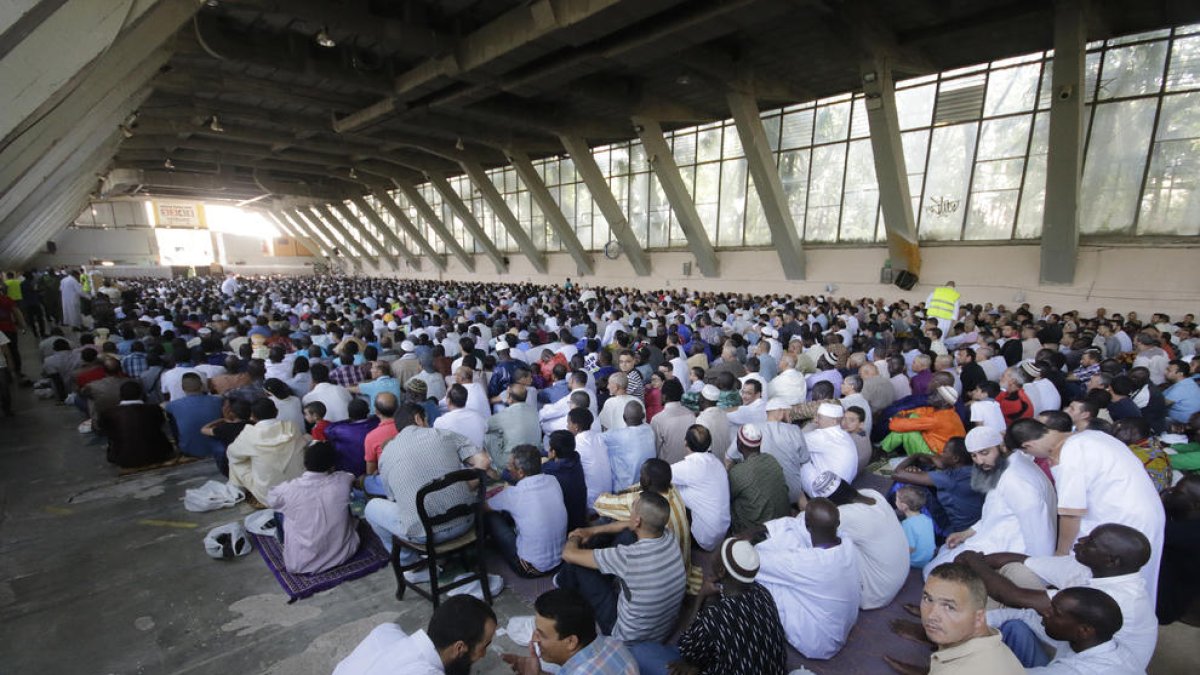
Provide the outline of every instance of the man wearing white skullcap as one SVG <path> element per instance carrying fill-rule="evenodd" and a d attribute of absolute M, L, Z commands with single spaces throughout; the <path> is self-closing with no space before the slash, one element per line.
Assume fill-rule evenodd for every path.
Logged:
<path fill-rule="evenodd" d="M 699 411 L 695 423 L 704 426 L 709 430 L 712 442 L 711 451 L 715 457 L 724 462 L 731 442 L 730 422 L 726 411 L 718 406 L 718 402 L 721 392 L 719 388 L 711 384 L 703 386 L 699 400 Z"/>
<path fill-rule="evenodd" d="M 975 465 L 972 477 L 972 488 L 986 494 L 980 520 L 968 530 L 950 534 L 938 553 L 924 569 L 925 577 L 940 564 L 951 561 L 964 550 L 972 550 L 987 554 L 1002 552 L 1022 553 L 1031 556 L 1048 556 L 1054 553 L 1056 538 L 1056 498 L 1054 488 L 1044 474 L 1023 451 L 1008 451 L 999 433 L 990 427 L 975 427 L 966 436 L 966 445 Z"/>
<path fill-rule="evenodd" d="M 815 429 L 805 432 L 804 437 L 811 461 L 801 467 L 801 474 L 804 491 L 810 496 L 816 496 L 812 489 L 813 481 L 823 472 L 830 471 L 848 483 L 852 483 L 857 474 L 858 458 L 857 449 L 853 439 L 840 425 L 845 410 L 837 401 L 830 401 L 819 404 L 815 421 Z"/>

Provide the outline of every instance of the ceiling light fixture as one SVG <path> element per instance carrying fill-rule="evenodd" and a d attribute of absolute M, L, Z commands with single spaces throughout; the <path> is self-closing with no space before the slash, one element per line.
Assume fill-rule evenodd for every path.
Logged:
<path fill-rule="evenodd" d="M 220 123 L 217 115 L 213 115 L 210 119 L 209 127 L 212 131 L 217 132 L 224 132 L 225 130 Z"/>
<path fill-rule="evenodd" d="M 328 33 L 326 28 L 322 27 L 315 37 L 315 42 L 320 46 L 324 48 L 332 48 L 336 46 L 336 43 Z"/>
<path fill-rule="evenodd" d="M 460 151 L 465 150 L 465 145 L 461 137 L 458 137 L 455 144 L 455 148 Z"/>
<path fill-rule="evenodd" d="M 353 167 L 351 167 L 348 175 L 350 179 L 357 179 L 358 175 L 356 171 Z"/>
<path fill-rule="evenodd" d="M 685 86 L 690 85 L 692 81 L 690 75 L 684 74 L 676 78 L 676 83 L 680 85 Z"/>
<path fill-rule="evenodd" d="M 167 158 L 163 163 L 164 168 L 170 170 L 174 170 L 175 166 L 171 159 Z"/>

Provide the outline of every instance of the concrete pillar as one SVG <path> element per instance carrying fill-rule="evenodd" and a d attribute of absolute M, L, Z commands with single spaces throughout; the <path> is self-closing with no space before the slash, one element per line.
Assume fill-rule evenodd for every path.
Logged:
<path fill-rule="evenodd" d="M 358 231 L 367 242 L 379 253 L 380 257 L 385 258 L 395 271 L 400 271 L 400 266 L 398 258 L 390 254 L 386 246 L 369 232 L 362 221 L 342 202 L 332 202 L 330 205 L 335 213 L 331 213 L 328 207 L 322 207 L 323 211 L 336 219 L 339 214 L 345 224 Z M 412 262 L 412 254 L 401 243 L 398 247 L 404 256 Z"/>
<path fill-rule="evenodd" d="M 658 122 L 646 117 L 634 116 L 632 120 L 636 131 L 641 139 L 651 166 L 685 235 L 690 249 L 696 259 L 698 268 L 705 277 L 719 277 L 718 261 L 715 251 L 701 220 L 690 192 L 684 182 Z"/>
<path fill-rule="evenodd" d="M 507 154 L 514 168 L 531 193 L 532 198 L 538 205 L 550 226 L 576 263 L 579 275 L 594 275 L 594 267 L 590 253 L 583 248 L 575 232 L 527 155 L 521 151 L 509 150 Z"/>
<path fill-rule="evenodd" d="M 531 262 L 538 273 L 545 274 L 548 270 L 544 252 L 537 249 L 529 234 L 523 227 L 479 163 L 472 159 L 460 159 L 459 163 L 506 229 L 526 258 Z"/>
<path fill-rule="evenodd" d="M 1083 151 L 1086 45 L 1087 24 L 1084 0 L 1059 0 L 1055 5 L 1054 48 L 1043 229 L 1041 240 L 1040 281 L 1044 284 L 1070 284 L 1074 282 L 1078 255 L 1079 213 Z"/>
<path fill-rule="evenodd" d="M 634 235 L 624 212 L 613 195 L 584 138 L 564 135 L 560 139 L 571 158 L 579 175 L 587 187 L 596 205 L 607 222 L 612 234 L 617 240 L 637 275 L 648 276 L 651 272 L 651 262 Z"/>
<path fill-rule="evenodd" d="M 862 76 L 870 135 L 881 205 L 892 268 L 896 270 L 905 270 L 919 277 L 921 268 L 921 258 L 896 107 L 894 80 L 890 64 L 882 59 L 863 63 Z"/>
<path fill-rule="evenodd" d="M 755 98 L 750 94 L 738 91 L 729 91 L 727 98 L 746 157 L 752 180 L 772 234 L 772 245 L 780 259 L 785 276 L 788 280 L 803 280 L 805 276 L 805 261 L 802 243 L 789 207 L 773 154 L 770 147 Z"/>
<path fill-rule="evenodd" d="M 60 166 L 66 164 L 78 147 L 107 137 L 117 130 L 117 125 L 148 96 L 150 91 L 145 85 L 170 56 L 166 50 L 159 50 L 129 72 L 128 79 L 116 83 L 87 110 L 78 111 L 78 115 L 51 115 L 16 139 L 0 153 L 0 220 L 6 218 L 20 202 L 27 197 Z"/>
<path fill-rule="evenodd" d="M 391 228 L 362 196 L 352 196 L 350 200 L 369 219 L 383 232 L 388 239 L 399 248 L 415 269 L 421 269 L 421 257 L 408 249 Z M 396 218 L 397 223 L 440 271 L 445 269 L 444 257 L 437 254 L 421 234 L 413 227 L 406 214 L 401 213 L 404 219 Z M 388 201 L 399 210 L 398 206 L 388 195 Z M 387 205 L 381 200 L 381 204 L 387 209 Z M 386 192 L 382 190 L 377 190 L 386 196 Z"/>
<path fill-rule="evenodd" d="M 352 234 L 329 209 L 322 204 L 309 206 L 309 211 L 315 220 L 320 220 L 328 227 L 342 237 L 344 241 L 358 253 L 369 264 L 378 271 L 381 271 L 378 258 L 373 252 L 355 238 Z"/>
<path fill-rule="evenodd" d="M 504 255 L 486 234 L 467 205 L 462 200 L 449 184 L 445 177 L 437 174 L 430 174 L 428 177 L 432 186 L 438 191 L 444 201 L 453 211 L 476 240 L 484 249 L 484 253 L 494 264 L 498 273 L 507 273 L 507 264 Z"/>
<path fill-rule="evenodd" d="M 355 256 L 351 250 L 349 244 L 342 244 L 329 228 L 318 218 L 312 213 L 301 207 L 296 207 L 287 212 L 295 222 L 301 223 L 311 231 L 316 232 L 327 241 L 335 253 L 340 251 L 341 255 L 350 260 L 356 271 L 363 271 L 363 262 L 362 258 Z M 373 267 L 378 268 L 377 264 L 373 263 Z M 333 255 L 335 259 L 339 256 Z"/>
<path fill-rule="evenodd" d="M 297 229 L 293 226 L 281 215 L 270 209 L 263 209 L 262 213 L 278 227 L 282 232 L 296 241 L 304 245 L 306 249 L 316 256 L 327 255 L 326 250 L 323 244 L 319 244 L 312 239 L 306 236 L 298 234 Z"/>
<path fill-rule="evenodd" d="M 408 200 L 417 210 L 427 223 L 442 240 L 450 251 L 456 256 L 469 271 L 475 271 L 474 257 L 464 249 L 438 215 L 415 187 L 409 184 L 397 182 L 397 186 L 405 195 Z M 393 214 L 399 222 L 401 217 L 406 217 L 397 205 Z M 376 195 L 386 207 L 390 201 L 390 197 L 386 201 L 381 198 L 387 194 L 380 190 Z"/>
<path fill-rule="evenodd" d="M 111 44 L 121 39 L 118 32 L 129 29 L 148 11 L 164 2 L 92 0 L 42 1 L 35 3 L 26 14 L 13 6 L 10 11 L 20 16 L 19 23 L 33 23 L 16 44 L 0 43 L 0 81 L 5 83 L 4 91 L 0 92 L 0 138 L 5 138 L 21 124 L 55 103 L 55 99 L 64 97 L 74 78 Z M 185 11 L 196 11 L 197 3 L 192 1 Z M 7 32 L 7 28 L 0 28 L 0 34 Z M 171 34 L 164 32 L 163 39 Z"/>

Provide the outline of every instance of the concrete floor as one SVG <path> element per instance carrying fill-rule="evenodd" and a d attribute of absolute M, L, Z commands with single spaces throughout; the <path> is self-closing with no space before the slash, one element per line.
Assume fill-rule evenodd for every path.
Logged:
<path fill-rule="evenodd" d="M 396 620 L 409 632 L 427 625 L 432 605 L 410 593 L 402 603 L 394 600 L 394 576 L 386 569 L 291 605 L 257 552 L 231 561 L 214 561 L 204 554 L 202 540 L 210 527 L 242 518 L 252 511 L 246 506 L 198 514 L 183 509 L 183 492 L 219 475 L 211 464 L 203 462 L 119 478 L 99 442 L 76 432 L 77 412 L 33 397 L 28 388 L 16 391 L 16 418 L 0 418 L 0 637 L 0 672 L 65 675 L 255 673 L 274 675 L 326 675 L 375 625 Z M 1200 661 L 1200 629 L 1177 623 L 1161 630 L 1159 646 L 1148 673 L 1156 675 L 1197 672 Z M 475 673 L 510 673 L 498 654 L 522 651 L 506 637 L 498 637 Z M 494 603 L 502 627 L 511 616 L 533 614 L 528 603 L 507 589 Z M 27 363 L 36 361 L 28 336 L 23 338 Z"/>
<path fill-rule="evenodd" d="M 219 475 L 211 463 L 203 462 L 121 478 L 105 459 L 103 445 L 76 432 L 76 411 L 34 398 L 28 388 L 16 392 L 16 417 L 0 419 L 0 672 L 57 675 L 257 673 L 280 675 L 326 675 L 376 624 L 397 620 L 407 632 L 426 627 L 432 606 L 410 592 L 402 603 L 394 600 L 395 580 L 388 568 L 291 605 L 257 552 L 231 561 L 214 561 L 204 553 L 202 539 L 211 527 L 242 518 L 252 511 L 246 506 L 199 514 L 186 511 L 181 501 L 185 491 Z M 493 604 L 502 627 L 511 616 L 533 614 L 530 605 L 507 589 Z M 475 673 L 510 673 L 498 653 L 521 649 L 501 636 Z M 32 357 L 32 343 L 24 337 L 27 365 Z"/>

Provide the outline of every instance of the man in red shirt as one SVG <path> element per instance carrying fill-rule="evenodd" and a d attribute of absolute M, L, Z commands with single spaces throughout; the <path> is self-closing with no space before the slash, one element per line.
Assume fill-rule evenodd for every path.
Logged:
<path fill-rule="evenodd" d="M 19 345 L 19 331 L 26 330 L 25 321 L 16 301 L 7 295 L 7 287 L 0 285 L 0 331 L 6 335 L 10 342 L 9 347 L 12 359 L 9 364 L 10 374 L 17 382 L 23 384 L 27 381 L 22 372 L 22 363 Z"/>
<path fill-rule="evenodd" d="M 364 490 L 370 495 L 386 495 L 386 491 L 378 474 L 378 464 L 384 446 L 399 433 L 395 418 L 399 404 L 395 394 L 388 392 L 377 393 L 374 403 L 376 415 L 381 419 L 379 425 L 365 436 L 364 447 L 366 466 L 366 475 L 363 482 Z"/>

